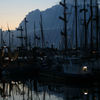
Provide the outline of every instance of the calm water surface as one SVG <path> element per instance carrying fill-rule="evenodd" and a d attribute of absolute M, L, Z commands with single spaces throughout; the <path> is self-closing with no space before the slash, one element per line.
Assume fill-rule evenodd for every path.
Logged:
<path fill-rule="evenodd" d="M 80 87 L 76 86 L 70 86 L 58 84 L 48 83 L 41 82 L 34 80 L 32 80 L 28 79 L 30 80 L 20 81 L 14 81 L 10 80 L 10 81 L 1 80 L 0 83 L 0 100 L 100 100 L 100 87 L 95 85 L 92 87 L 78 86 Z"/>

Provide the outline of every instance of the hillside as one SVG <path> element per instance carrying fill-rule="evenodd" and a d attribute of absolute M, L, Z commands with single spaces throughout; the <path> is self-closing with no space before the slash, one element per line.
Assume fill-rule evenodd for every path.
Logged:
<path fill-rule="evenodd" d="M 63 41 L 62 40 L 61 33 L 60 33 L 63 28 L 63 23 L 59 18 L 59 16 L 63 16 L 63 9 L 60 5 L 56 5 L 52 7 L 45 10 L 46 11 L 41 11 L 37 9 L 31 12 L 30 12 L 26 15 L 26 19 L 28 20 L 27 28 L 28 32 L 28 41 L 30 41 L 32 46 L 33 46 L 34 42 L 34 22 L 36 26 L 36 32 L 37 36 L 39 36 L 41 38 L 40 27 L 40 13 L 42 14 L 43 22 L 43 26 L 45 38 L 46 46 L 50 46 L 49 47 L 53 44 L 54 44 L 54 46 L 58 48 L 60 46 L 60 47 L 64 46 L 62 44 Z M 74 47 L 75 45 L 75 11 L 74 4 L 73 0 L 68 0 L 67 4 L 66 2 L 68 8 L 66 12 L 67 14 L 68 24 L 67 22 L 68 30 L 67 28 L 68 34 L 68 42 L 69 46 Z M 83 42 L 84 32 L 84 25 L 83 21 L 84 17 L 83 15 L 84 13 L 79 11 L 82 9 L 83 9 L 83 3 L 82 1 L 84 0 L 80 0 L 80 2 L 78 2 L 78 19 L 77 17 L 78 21 L 78 43 L 80 44 L 78 44 L 80 47 Z M 90 8 L 89 1 L 87 0 L 86 7 L 86 8 L 88 11 L 86 14 L 86 15 L 87 23 L 90 17 Z M 96 39 L 95 35 L 96 21 L 93 21 L 93 35 L 94 41 L 95 43 L 95 37 Z M 20 34 L 20 33 L 16 31 L 14 31 L 15 39 L 14 38 L 15 42 L 16 40 L 15 45 L 17 41 L 17 45 L 18 43 L 18 39 L 15 38 Z M 90 23 L 89 23 L 88 27 L 87 31 L 88 29 L 88 42 L 90 42 Z M 96 16 L 95 11 L 95 7 L 94 7 L 93 8 L 93 18 L 97 17 Z M 24 28 L 22 29 L 26 29 L 23 27 L 25 26 L 24 23 L 24 18 L 23 21 L 19 24 Z M 94 5 L 95 6 L 96 5 L 94 1 L 93 3 L 93 7 Z M 41 40 L 40 41 L 39 46 L 41 46 Z M 26 33 L 24 32 L 23 32 L 24 34 Z M 61 45 L 59 45 L 60 43 Z"/>

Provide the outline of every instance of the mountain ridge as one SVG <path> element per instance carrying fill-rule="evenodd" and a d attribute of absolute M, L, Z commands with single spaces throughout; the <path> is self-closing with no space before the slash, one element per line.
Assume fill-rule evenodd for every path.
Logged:
<path fill-rule="evenodd" d="M 60 6 L 62 5 L 56 5 L 43 11 L 38 10 L 40 9 L 33 10 L 35 11 L 29 12 L 26 16 L 26 18 L 28 21 L 27 25 L 28 35 L 29 40 L 27 41 L 31 41 L 33 47 L 34 41 L 34 23 L 35 21 L 36 29 L 36 34 L 40 37 L 41 37 L 40 26 L 40 14 L 42 14 L 43 22 L 43 27 L 44 31 L 45 41 L 49 47 L 53 44 L 58 48 L 59 46 L 60 48 L 59 44 L 62 44 L 61 30 L 63 30 L 64 24 L 62 23 L 64 22 L 59 19 L 59 16 L 62 16 L 63 18 L 63 7 Z M 76 46 L 75 45 L 75 15 L 74 2 L 73 2 L 69 0 L 69 1 L 73 3 L 67 4 L 68 8 L 67 12 L 68 14 L 67 13 L 68 24 L 67 22 L 68 30 L 67 28 L 68 32 L 68 44 L 72 47 Z M 80 9 L 84 8 L 82 7 L 84 6 L 79 4 L 81 3 L 78 3 L 78 42 L 79 44 L 77 45 L 81 45 L 82 36 L 83 38 L 84 36 L 84 32 L 83 27 L 85 27 L 81 24 L 83 24 L 82 19 L 83 21 L 83 13 L 80 13 Z M 90 8 L 87 2 L 86 8 L 88 9 L 87 17 L 87 21 L 89 19 L 90 15 Z M 19 32 L 18 31 L 14 31 L 15 35 L 15 41 L 17 41 L 14 43 L 18 43 L 18 39 L 16 39 L 16 36 L 17 38 Z M 24 30 L 25 29 L 24 20 L 23 18 L 23 21 L 20 23 L 19 27 L 22 26 Z M 90 23 L 89 25 L 89 31 L 90 31 Z M 23 31 L 24 36 L 25 35 L 25 31 Z M 89 33 L 88 33 L 90 38 L 90 36 L 90 32 Z M 92 14 L 95 16 L 95 13 Z M 38 46 L 41 46 L 41 42 L 40 45 Z M 95 30 L 95 25 L 94 28 Z M 89 37 L 89 41 L 90 39 Z M 95 36 L 94 37 L 95 39 Z M 20 41 L 19 42 L 20 44 Z"/>

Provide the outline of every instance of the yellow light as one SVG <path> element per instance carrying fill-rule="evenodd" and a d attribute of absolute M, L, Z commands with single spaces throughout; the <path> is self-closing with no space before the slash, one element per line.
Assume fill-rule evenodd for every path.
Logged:
<path fill-rule="evenodd" d="M 86 72 L 88 69 L 88 67 L 87 66 L 83 66 L 82 70 Z"/>

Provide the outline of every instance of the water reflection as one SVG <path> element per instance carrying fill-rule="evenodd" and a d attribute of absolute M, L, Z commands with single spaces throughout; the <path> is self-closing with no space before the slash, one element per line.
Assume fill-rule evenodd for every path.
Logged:
<path fill-rule="evenodd" d="M 1 81 L 0 82 L 0 100 L 100 100 L 100 87 L 96 85 L 95 85 L 92 87 L 86 88 L 71 86 L 71 87 L 59 84 L 53 84 L 40 82 L 36 80 L 19 81 L 7 81 L 3 80 Z"/>

